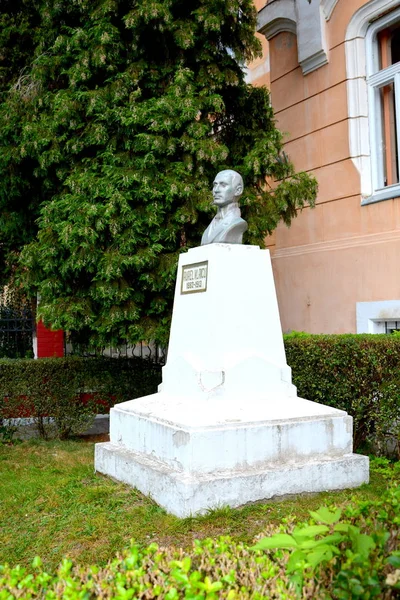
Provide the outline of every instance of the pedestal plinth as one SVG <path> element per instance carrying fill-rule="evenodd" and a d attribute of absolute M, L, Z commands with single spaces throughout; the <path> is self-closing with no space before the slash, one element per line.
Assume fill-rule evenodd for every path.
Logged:
<path fill-rule="evenodd" d="M 238 506 L 248 502 L 280 495 L 355 487 L 368 481 L 368 458 L 352 454 L 352 419 L 345 412 L 299 398 L 291 381 L 291 371 L 286 361 L 269 253 L 254 246 L 212 244 L 191 250 L 180 258 L 178 270 L 167 365 L 163 368 L 163 380 L 158 393 L 116 405 L 110 413 L 110 442 L 96 445 L 95 470 L 138 488 L 169 511 L 181 517 L 202 513 L 208 509 L 223 505 Z"/>

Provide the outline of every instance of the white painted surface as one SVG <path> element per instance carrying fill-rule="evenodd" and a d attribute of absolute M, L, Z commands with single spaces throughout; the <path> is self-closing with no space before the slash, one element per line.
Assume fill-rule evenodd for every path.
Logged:
<path fill-rule="evenodd" d="M 272 2 L 265 6 L 259 11 L 258 16 L 257 31 L 262 34 L 265 35 L 268 40 L 280 33 L 284 31 L 288 31 L 297 35 L 297 17 L 294 0 L 281 0 L 278 2 Z"/>
<path fill-rule="evenodd" d="M 328 21 L 331 17 L 334 10 L 338 1 L 339 0 L 321 0 L 321 7 L 326 20 Z"/>
<path fill-rule="evenodd" d="M 257 31 L 265 35 L 268 40 L 285 30 L 297 34 L 298 60 L 304 75 L 314 71 L 328 62 L 328 49 L 326 40 L 325 25 L 326 18 L 319 1 L 313 2 L 294 2 L 294 0 L 281 0 L 277 2 L 270 2 L 258 12 L 258 20 Z"/>
<path fill-rule="evenodd" d="M 38 358 L 38 350 L 37 352 L 38 346 L 36 330 L 36 327 L 32 335 L 32 344 L 34 356 L 34 360 Z"/>
<path fill-rule="evenodd" d="M 291 383 L 291 369 L 287 366 L 269 252 L 258 247 L 229 244 L 210 244 L 193 249 L 181 256 L 179 261 L 167 363 L 163 370 L 163 382 L 159 389 L 169 395 L 228 398 L 265 397 L 268 392 L 296 395 L 296 389 Z M 187 295 L 181 293 L 182 269 L 189 264 L 202 263 L 208 261 L 207 291 Z"/>
<path fill-rule="evenodd" d="M 400 321 L 400 300 L 389 300 L 387 301 L 361 302 L 356 303 L 356 319 L 357 333 L 385 333 L 385 321 Z"/>
<path fill-rule="evenodd" d="M 216 472 L 212 474 L 194 475 L 171 468 L 153 458 L 134 453 L 121 446 L 104 443 L 96 445 L 96 469 L 118 480 L 138 488 L 145 494 L 151 497 L 169 512 L 181 518 L 204 513 L 209 509 L 225 506 L 237 507 L 249 502 L 290 494 L 325 491 L 356 487 L 368 481 L 368 457 L 351 454 L 332 459 L 309 461 L 302 463 L 283 465 L 278 469 L 263 468 L 255 469 L 245 468 L 236 472 Z"/>
<path fill-rule="evenodd" d="M 298 52 L 298 59 L 304 75 L 313 71 L 319 68 L 328 62 L 328 49 L 326 40 L 325 25 L 325 20 L 319 0 L 316 2 L 296 2 L 297 22 Z"/>
<path fill-rule="evenodd" d="M 310 458 L 332 457 L 350 453 L 352 449 L 352 420 L 344 411 L 340 411 L 297 398 L 276 397 L 274 402 L 255 402 L 246 397 L 241 404 L 224 401 L 203 402 L 186 398 L 178 399 L 162 393 L 115 406 L 111 413 L 110 442 L 116 445 L 120 444 L 133 452 L 156 457 L 165 464 L 187 472 L 208 473 L 223 469 L 236 470 L 246 465 L 249 469 L 263 464 L 267 467 Z"/>
<path fill-rule="evenodd" d="M 238 506 L 250 501 L 304 491 L 317 491 L 357 486 L 368 479 L 368 458 L 352 455 L 352 419 L 344 412 L 297 397 L 286 361 L 269 253 L 254 246 L 211 244 L 191 250 L 180 257 L 167 364 L 163 370 L 163 380 L 159 393 L 116 405 L 110 413 L 110 443 L 96 445 L 95 469 L 134 486 L 152 497 L 169 511 L 179 516 L 200 513 L 220 505 Z M 182 295 L 181 279 L 184 266 L 208 261 L 207 290 Z"/>

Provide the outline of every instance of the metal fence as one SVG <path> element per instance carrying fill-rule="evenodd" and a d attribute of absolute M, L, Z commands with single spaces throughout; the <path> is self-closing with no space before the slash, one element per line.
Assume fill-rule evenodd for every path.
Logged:
<path fill-rule="evenodd" d="M 27 305 L 5 305 L 0 302 L 0 358 L 16 358 L 33 357 L 33 337 L 35 330 L 35 320 L 31 308 Z"/>
<path fill-rule="evenodd" d="M 96 350 L 91 350 L 81 346 L 67 342 L 65 343 L 65 355 L 94 356 L 103 356 L 113 358 L 127 358 L 138 357 L 154 364 L 164 365 L 166 361 L 166 349 L 158 345 L 152 343 L 146 344 L 142 342 L 134 345 L 124 344 L 117 347 L 111 347 L 111 346 Z"/>

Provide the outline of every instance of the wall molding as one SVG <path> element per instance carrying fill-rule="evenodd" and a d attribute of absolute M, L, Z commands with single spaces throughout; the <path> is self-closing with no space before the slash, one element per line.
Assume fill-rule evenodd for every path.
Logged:
<path fill-rule="evenodd" d="M 294 33 L 296 36 L 297 32 L 296 22 L 288 18 L 282 17 L 278 17 L 261 28 L 257 29 L 258 33 L 264 34 L 268 41 L 280 33 L 287 32 Z"/>
<path fill-rule="evenodd" d="M 268 41 L 280 33 L 287 31 L 297 35 L 298 60 L 304 75 L 316 70 L 328 62 L 328 51 L 325 32 L 325 17 L 321 6 L 318 0 L 309 3 L 305 0 L 298 2 L 294 0 L 273 0 L 259 11 L 257 31 L 266 36 Z"/>
<path fill-rule="evenodd" d="M 303 75 L 305 75 L 311 72 L 328 63 L 327 53 L 322 49 L 317 52 L 317 53 L 313 55 L 308 57 L 302 61 L 300 63 L 302 69 Z"/>
<path fill-rule="evenodd" d="M 400 5 L 399 0 L 372 0 L 365 4 L 356 11 L 350 21 L 346 31 L 345 41 L 349 41 L 358 38 L 365 38 L 369 26 L 371 22 Z"/>
<path fill-rule="evenodd" d="M 277 249 L 272 252 L 272 259 L 288 258 L 298 255 L 302 255 L 321 252 L 328 252 L 348 249 L 360 246 L 366 246 L 380 244 L 390 242 L 400 242 L 400 230 L 362 235 L 349 238 L 331 240 L 298 246 Z"/>
<path fill-rule="evenodd" d="M 338 0 L 321 0 L 321 4 L 323 12 L 325 16 L 326 20 L 329 20 L 332 15 L 333 11 L 336 6 L 338 2 Z"/>
<path fill-rule="evenodd" d="M 295 34 L 297 33 L 297 18 L 294 0 L 273 0 L 265 5 L 258 13 L 258 18 L 257 31 L 266 36 L 267 40 L 284 31 L 289 31 Z"/>

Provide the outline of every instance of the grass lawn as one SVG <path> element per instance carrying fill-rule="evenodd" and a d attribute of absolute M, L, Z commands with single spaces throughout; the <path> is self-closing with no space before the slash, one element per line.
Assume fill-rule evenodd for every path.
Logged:
<path fill-rule="evenodd" d="M 221 508 L 199 518 L 179 519 L 168 514 L 148 498 L 131 488 L 93 472 L 94 443 L 90 441 L 69 441 L 65 442 L 32 440 L 12 446 L 0 445 L 0 563 L 19 564 L 28 566 L 36 555 L 41 556 L 45 568 L 52 569 L 66 556 L 83 565 L 94 563 L 103 564 L 128 545 L 131 539 L 146 545 L 154 541 L 161 545 L 191 546 L 193 539 L 226 535 L 245 542 L 251 542 L 255 536 L 293 515 L 299 520 L 307 519 L 309 510 L 315 510 L 324 504 L 343 505 L 353 497 L 359 499 L 379 499 L 388 482 L 388 467 L 379 467 L 379 461 L 372 464 L 370 483 L 354 490 L 299 496 L 275 502 L 265 502 L 248 505 L 240 509 Z"/>

